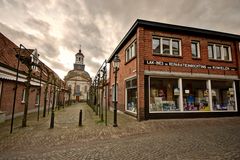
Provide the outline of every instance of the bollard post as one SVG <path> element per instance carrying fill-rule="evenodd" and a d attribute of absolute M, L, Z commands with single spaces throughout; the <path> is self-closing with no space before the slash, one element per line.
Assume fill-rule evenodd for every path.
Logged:
<path fill-rule="evenodd" d="M 50 122 L 50 129 L 54 128 L 54 119 L 55 115 L 54 114 L 54 110 L 52 110 Z"/>
<path fill-rule="evenodd" d="M 79 126 L 82 126 L 82 108 L 79 113 Z"/>

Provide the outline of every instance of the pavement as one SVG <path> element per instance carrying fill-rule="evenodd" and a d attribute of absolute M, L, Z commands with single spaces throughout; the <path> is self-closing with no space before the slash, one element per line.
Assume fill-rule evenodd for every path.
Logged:
<path fill-rule="evenodd" d="M 113 116 L 112 112 L 108 112 L 108 126 L 105 125 L 86 103 L 73 104 L 74 105 L 56 110 L 55 121 L 55 129 L 49 129 L 50 119 L 50 115 L 37 121 L 37 113 L 28 114 L 28 126 L 25 128 L 21 128 L 21 117 L 15 119 L 13 133 L 9 135 L 10 125 L 10 121 L 0 124 L 0 159 L 68 159 L 81 159 L 85 160 L 110 159 L 134 159 L 138 160 L 145 159 L 182 159 L 214 159 L 218 160 L 225 159 L 240 159 L 240 117 L 211 118 L 191 119 L 148 120 L 148 121 L 139 122 L 135 119 L 127 115 L 118 113 L 118 127 L 112 127 Z M 83 127 L 78 127 L 79 113 L 79 109 L 83 109 Z"/>

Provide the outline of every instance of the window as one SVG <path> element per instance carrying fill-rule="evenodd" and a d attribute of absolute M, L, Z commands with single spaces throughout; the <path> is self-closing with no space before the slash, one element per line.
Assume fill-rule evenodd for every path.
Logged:
<path fill-rule="evenodd" d="M 39 90 L 37 90 L 36 95 L 35 101 L 35 105 L 39 105 L 40 98 L 40 94 Z"/>
<path fill-rule="evenodd" d="M 203 80 L 190 80 L 184 79 L 183 82 L 183 103 L 184 111 L 210 111 L 210 110 L 209 101 L 208 103 L 209 96 L 207 86 L 207 81 Z"/>
<path fill-rule="evenodd" d="M 216 46 L 216 59 L 221 59 L 221 46 Z"/>
<path fill-rule="evenodd" d="M 162 40 L 163 44 L 163 54 L 170 54 L 170 39 L 164 39 Z"/>
<path fill-rule="evenodd" d="M 153 54 L 157 54 L 168 55 L 180 56 L 181 54 L 181 45 L 180 40 L 168 38 L 160 37 L 153 37 L 152 42 L 152 46 Z"/>
<path fill-rule="evenodd" d="M 175 40 L 172 40 L 172 51 L 173 55 L 179 55 L 179 41 Z"/>
<path fill-rule="evenodd" d="M 125 56 L 126 62 L 127 62 L 136 56 L 136 42 L 133 42 L 126 50 Z"/>
<path fill-rule="evenodd" d="M 160 54 L 160 40 L 161 39 L 153 38 L 152 49 L 153 49 L 153 53 Z"/>
<path fill-rule="evenodd" d="M 200 58 L 200 51 L 199 42 L 195 41 L 192 41 L 191 44 L 192 57 L 195 58 Z"/>
<path fill-rule="evenodd" d="M 230 46 L 223 45 L 209 44 L 208 47 L 208 55 L 209 59 L 223 60 L 227 61 L 231 61 L 232 59 L 231 54 L 231 50 Z"/>
<path fill-rule="evenodd" d="M 112 85 L 112 101 L 115 102 L 115 85 Z M 118 83 L 116 86 L 116 101 L 118 101 Z"/>
<path fill-rule="evenodd" d="M 80 85 L 76 85 L 75 95 L 78 96 L 80 96 Z"/>
<path fill-rule="evenodd" d="M 87 86 L 85 86 L 85 92 L 87 92 Z"/>
<path fill-rule="evenodd" d="M 178 79 L 159 78 L 150 78 L 150 96 L 149 100 L 150 104 L 149 107 L 149 111 L 150 113 L 166 111 L 180 111 L 179 106 L 179 97 L 180 93 L 178 83 Z"/>
<path fill-rule="evenodd" d="M 209 59 L 214 59 L 214 56 L 213 45 L 208 45 L 208 55 Z"/>
<path fill-rule="evenodd" d="M 23 89 L 22 94 L 22 98 L 21 102 L 24 103 L 25 103 L 26 95 L 25 91 L 26 93 L 26 89 Z"/>
<path fill-rule="evenodd" d="M 126 110 L 132 112 L 136 113 L 137 111 L 137 80 L 135 77 L 134 79 L 128 80 L 126 82 Z"/>
<path fill-rule="evenodd" d="M 223 48 L 223 52 L 224 60 L 229 60 L 229 58 L 230 60 L 229 51 L 228 47 L 224 46 Z"/>
<path fill-rule="evenodd" d="M 217 81 L 213 80 L 212 82 L 211 80 L 212 92 L 212 96 L 213 110 L 217 111 L 222 110 L 236 110 L 235 97 L 235 85 L 233 81 Z"/>

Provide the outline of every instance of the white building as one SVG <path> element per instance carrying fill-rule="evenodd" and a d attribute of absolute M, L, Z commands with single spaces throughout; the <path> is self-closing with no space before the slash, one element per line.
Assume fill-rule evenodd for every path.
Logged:
<path fill-rule="evenodd" d="M 74 69 L 68 72 L 64 79 L 68 87 L 71 88 L 71 94 L 70 98 L 71 100 L 79 102 L 80 101 L 86 101 L 88 97 L 87 98 L 89 88 L 91 84 L 91 79 L 89 73 L 85 71 L 84 58 L 84 56 L 80 49 L 78 53 L 75 56 L 75 58 Z"/>

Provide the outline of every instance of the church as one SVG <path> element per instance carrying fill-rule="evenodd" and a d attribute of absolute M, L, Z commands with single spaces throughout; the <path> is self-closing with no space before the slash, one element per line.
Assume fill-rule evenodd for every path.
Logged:
<path fill-rule="evenodd" d="M 70 89 L 70 97 L 71 101 L 78 102 L 83 101 L 87 101 L 88 95 L 88 91 L 92 81 L 90 76 L 88 72 L 85 71 L 84 58 L 84 56 L 80 49 L 78 53 L 75 54 L 75 58 L 74 69 L 69 71 L 67 75 L 66 75 L 64 79 L 68 88 Z"/>

